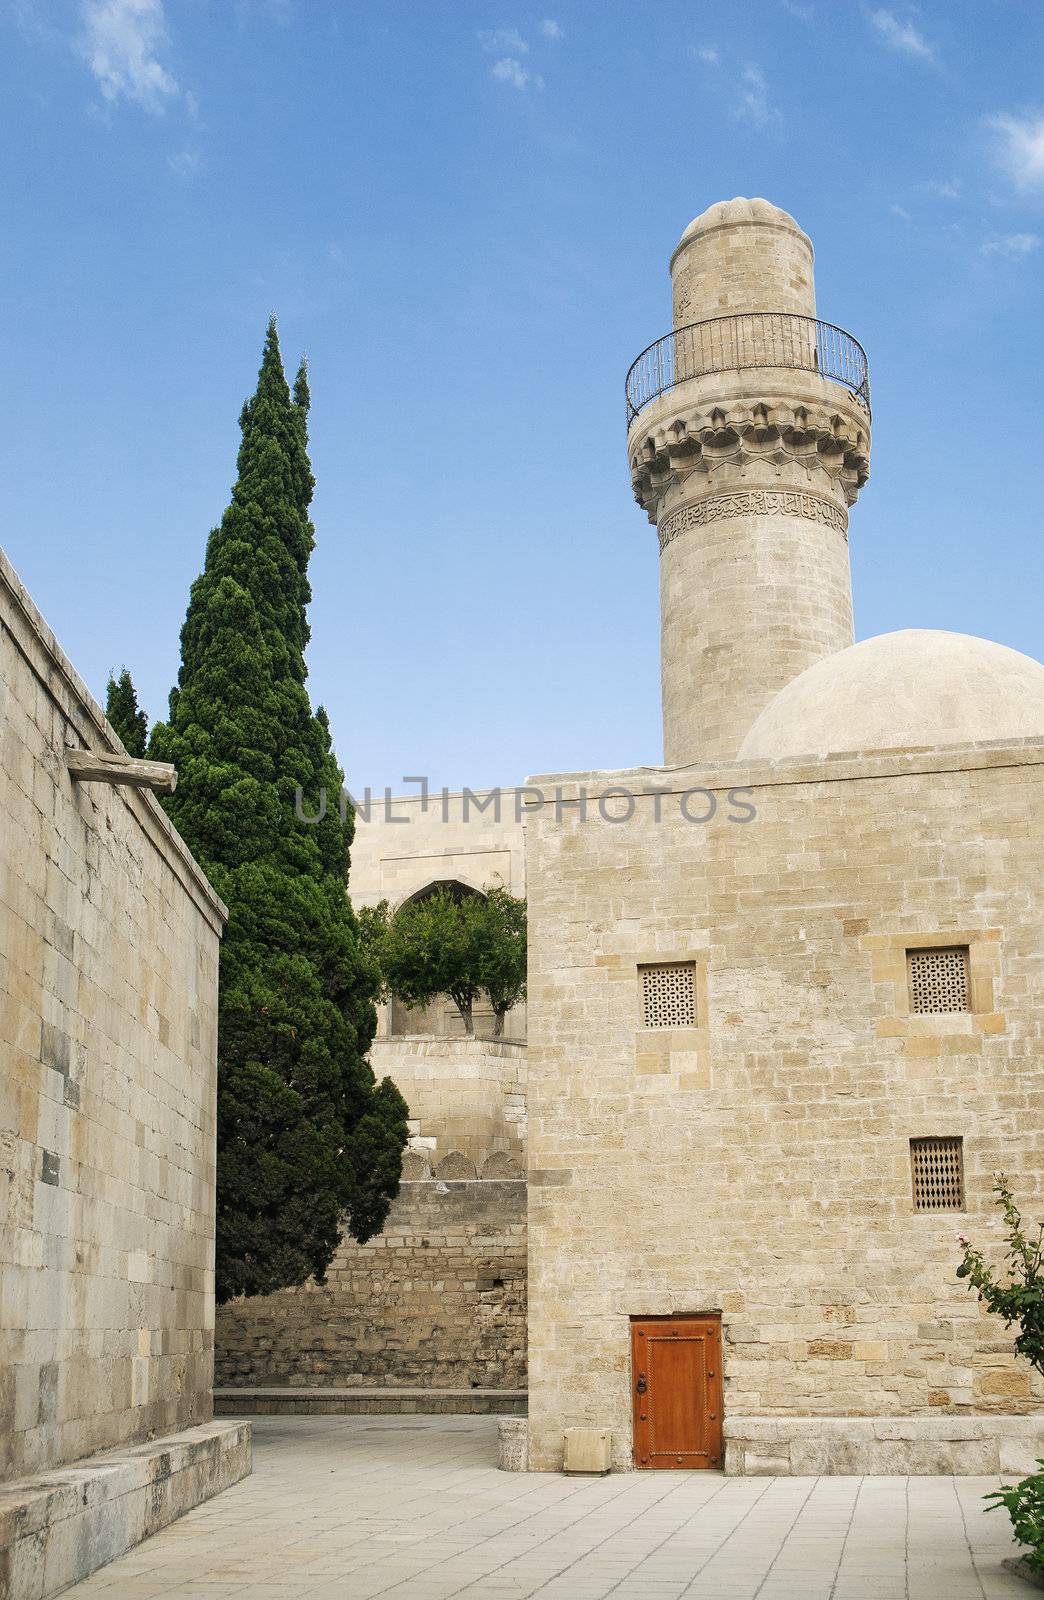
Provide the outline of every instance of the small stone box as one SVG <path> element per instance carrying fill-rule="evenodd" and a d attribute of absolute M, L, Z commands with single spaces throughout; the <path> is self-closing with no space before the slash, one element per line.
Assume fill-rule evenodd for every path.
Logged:
<path fill-rule="evenodd" d="M 609 1472 L 611 1464 L 611 1429 L 580 1427 L 564 1430 L 564 1445 L 563 1471 L 568 1474 L 594 1474 L 603 1475 Z"/>

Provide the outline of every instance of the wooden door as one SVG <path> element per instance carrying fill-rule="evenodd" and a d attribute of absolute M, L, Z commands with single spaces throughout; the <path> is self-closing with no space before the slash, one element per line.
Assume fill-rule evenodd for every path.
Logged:
<path fill-rule="evenodd" d="M 634 1405 L 634 1457 L 636 1467 L 647 1469 L 719 1469 L 722 1464 L 722 1397 L 720 1320 L 716 1315 L 632 1320 L 632 1389 Z"/>

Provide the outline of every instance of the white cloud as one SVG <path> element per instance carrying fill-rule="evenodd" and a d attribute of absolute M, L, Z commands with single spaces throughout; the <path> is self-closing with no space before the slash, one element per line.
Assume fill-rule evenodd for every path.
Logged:
<path fill-rule="evenodd" d="M 529 45 L 516 29 L 504 29 L 481 31 L 478 36 L 482 49 L 488 53 L 500 56 L 518 56 L 528 54 Z"/>
<path fill-rule="evenodd" d="M 906 208 L 896 203 L 890 205 L 890 213 L 905 221 L 911 221 L 911 214 Z"/>
<path fill-rule="evenodd" d="M 507 83 L 519 91 L 525 91 L 531 84 L 537 88 L 543 87 L 543 79 L 533 74 L 516 58 L 505 57 L 495 62 L 491 68 L 491 74 L 494 79 Z"/>
<path fill-rule="evenodd" d="M 80 45 L 105 100 L 111 103 L 125 97 L 152 112 L 162 112 L 165 100 L 179 93 L 178 84 L 159 60 L 159 54 L 167 39 L 162 0 L 82 0 L 81 13 L 84 29 Z"/>
<path fill-rule="evenodd" d="M 699 59 L 710 65 L 720 65 L 720 54 L 717 49 L 708 46 L 699 49 L 697 53 Z"/>
<path fill-rule="evenodd" d="M 762 127 L 779 115 L 770 105 L 767 81 L 761 69 L 753 64 L 748 64 L 741 73 L 738 84 L 738 96 L 735 107 L 735 116 Z"/>
<path fill-rule="evenodd" d="M 998 115 L 989 119 L 989 124 L 1001 137 L 1001 158 L 1016 183 L 1022 187 L 1032 187 L 1044 183 L 1044 117 L 1031 117 L 1019 118 L 1009 115 Z"/>
<path fill-rule="evenodd" d="M 1029 233 L 1015 233 L 993 236 L 982 243 L 981 250 L 984 255 L 995 255 L 1014 260 L 1021 259 L 1037 250 L 1041 244 L 1040 236 Z"/>
<path fill-rule="evenodd" d="M 935 58 L 935 50 L 911 22 L 900 22 L 892 12 L 883 8 L 870 12 L 870 20 L 882 39 L 890 48 L 915 58 L 931 61 Z"/>
<path fill-rule="evenodd" d="M 545 38 L 555 41 L 559 40 L 562 36 L 562 29 L 560 24 L 556 19 L 543 19 L 540 23 L 540 31 Z"/>
<path fill-rule="evenodd" d="M 201 157 L 198 151 L 185 149 L 168 157 L 168 164 L 171 169 L 181 176 L 187 176 L 198 168 Z"/>
<path fill-rule="evenodd" d="M 798 20 L 809 23 L 814 17 L 814 7 L 810 4 L 800 3 L 796 0 L 783 0 L 784 9 Z"/>
<path fill-rule="evenodd" d="M 918 192 L 932 196 L 939 199 L 952 200 L 956 201 L 962 198 L 961 186 L 957 180 L 938 181 L 930 180 L 917 185 Z"/>

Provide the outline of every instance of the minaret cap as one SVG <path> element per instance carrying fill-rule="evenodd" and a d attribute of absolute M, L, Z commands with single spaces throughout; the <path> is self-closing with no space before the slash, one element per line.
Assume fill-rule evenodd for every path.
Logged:
<path fill-rule="evenodd" d="M 671 259 L 671 267 L 677 254 L 694 239 L 717 228 L 755 223 L 787 229 L 800 236 L 807 246 L 810 254 L 814 260 L 813 243 L 790 214 L 763 198 L 735 197 L 731 200 L 716 202 L 691 221 L 684 231 Z"/>
<path fill-rule="evenodd" d="M 714 204 L 688 225 L 671 259 L 675 328 L 734 314 L 772 312 L 815 318 L 813 251 L 810 240 L 790 215 L 764 199 L 736 198 Z"/>

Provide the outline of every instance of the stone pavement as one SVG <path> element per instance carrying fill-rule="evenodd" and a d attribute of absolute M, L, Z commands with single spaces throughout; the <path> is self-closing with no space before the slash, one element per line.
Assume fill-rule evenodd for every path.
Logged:
<path fill-rule="evenodd" d="M 530 1595 L 555 1600 L 863 1600 L 1027 1600 L 1035 1592 L 1000 1566 L 1013 1549 L 1006 1512 L 984 1514 L 981 1497 L 996 1481 L 979 1478 L 728 1478 L 708 1473 L 632 1473 L 591 1480 L 497 1471 L 495 1417 L 262 1417 L 255 1422 L 255 1473 L 65 1593 L 76 1600 L 228 1600 L 378 1600 L 519 1600 Z"/>

